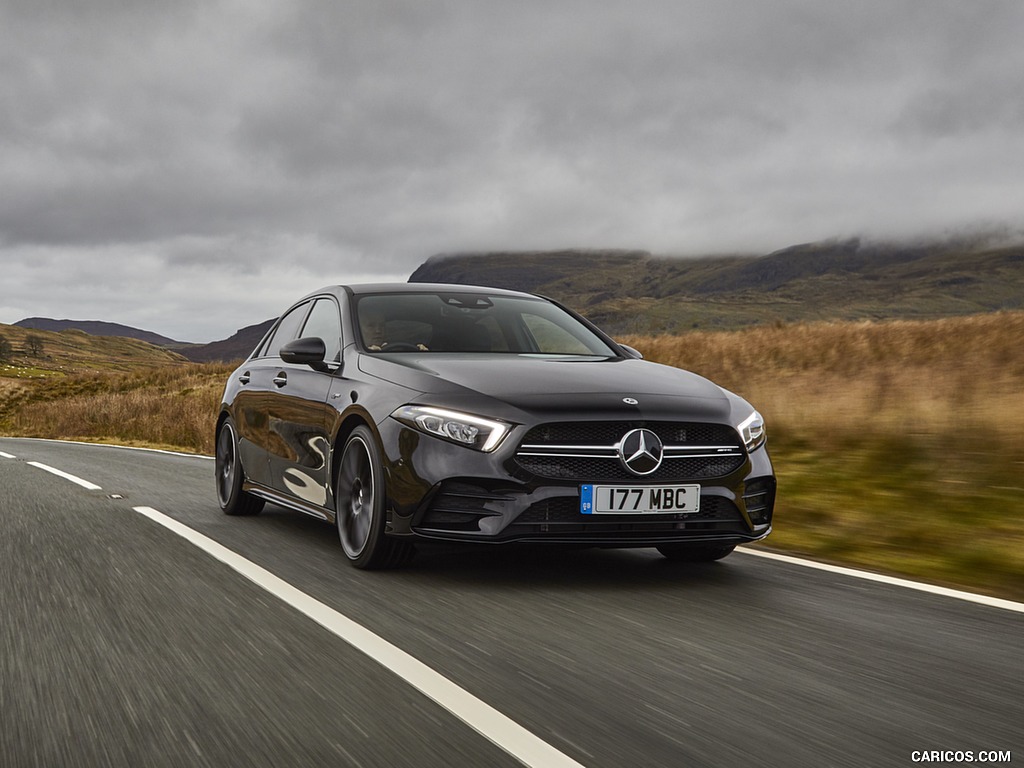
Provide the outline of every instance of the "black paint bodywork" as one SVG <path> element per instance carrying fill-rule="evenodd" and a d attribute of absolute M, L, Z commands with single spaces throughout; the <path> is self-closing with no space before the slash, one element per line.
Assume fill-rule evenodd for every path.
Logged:
<path fill-rule="evenodd" d="M 674 542 L 707 542 L 726 545 L 759 540 L 770 533 L 775 491 L 774 472 L 764 444 L 748 452 L 735 427 L 754 411 L 747 402 L 696 374 L 638 359 L 577 314 L 571 313 L 598 334 L 615 353 L 607 357 L 551 357 L 493 353 L 369 352 L 360 340 L 353 306 L 358 297 L 378 293 L 450 291 L 477 291 L 490 296 L 523 294 L 491 289 L 414 284 L 325 287 L 295 304 L 326 301 L 337 309 L 340 333 L 337 358 L 316 362 L 317 345 L 304 338 L 285 345 L 274 355 L 263 351 L 274 330 L 228 380 L 222 400 L 221 420 L 230 416 L 237 425 L 245 491 L 329 521 L 334 521 L 333 476 L 347 436 L 360 424 L 369 426 L 383 451 L 388 535 L 471 541 L 535 541 L 613 546 L 653 546 Z M 741 455 L 723 475 L 695 478 L 682 472 L 668 480 L 637 477 L 616 481 L 630 485 L 700 482 L 702 510 L 697 514 L 580 515 L 580 485 L 605 478 L 539 476 L 516 457 L 525 436 L 540 425 L 595 425 L 624 432 L 631 428 L 688 425 L 691 430 L 705 426 L 730 434 Z M 504 421 L 515 426 L 496 450 L 488 454 L 429 435 L 390 417 L 397 408 L 409 404 L 437 406 Z"/>

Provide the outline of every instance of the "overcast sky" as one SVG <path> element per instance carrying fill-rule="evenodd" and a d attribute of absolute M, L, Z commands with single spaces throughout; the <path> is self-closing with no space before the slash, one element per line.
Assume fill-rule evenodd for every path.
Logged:
<path fill-rule="evenodd" d="M 292 300 L 327 283 L 405 278 L 435 252 L 576 247 L 638 248 L 665 255 L 771 251 L 799 242 L 856 235 L 877 238 L 937 236 L 992 227 L 1024 230 L 1024 4 L 1017 0 L 860 0 L 846 3 L 794 0 L 494 0 L 228 0 L 0 0 L 0 323 L 32 316 L 117 321 L 188 341 L 211 341 L 280 313 Z"/>

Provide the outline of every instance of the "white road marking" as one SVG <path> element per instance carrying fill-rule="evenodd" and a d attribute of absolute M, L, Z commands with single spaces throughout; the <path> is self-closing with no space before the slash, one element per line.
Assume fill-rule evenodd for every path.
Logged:
<path fill-rule="evenodd" d="M 28 464 L 75 483 L 88 490 L 102 490 L 100 486 L 78 477 L 40 462 L 30 461 Z"/>
<path fill-rule="evenodd" d="M 584 768 L 580 764 L 538 737 L 505 715 L 461 688 L 436 671 L 349 618 L 310 596 L 261 567 L 204 535 L 150 507 L 139 506 L 133 509 L 169 529 L 285 602 L 397 675 L 508 753 L 530 768 Z"/>
<path fill-rule="evenodd" d="M 15 459 L 16 457 L 17 456 L 0 451 L 0 458 L 11 459 Z"/>
<path fill-rule="evenodd" d="M 735 551 L 749 555 L 865 580 L 920 591 L 1020 613 L 1024 613 L 1024 604 L 1005 599 L 972 593 L 905 579 L 839 566 L 827 564 L 772 552 L 747 548 L 739 548 Z"/>
<path fill-rule="evenodd" d="M 65 444 L 94 446 L 119 449 L 124 450 L 149 452 L 183 457 L 188 458 L 195 458 L 207 460 L 214 460 L 213 456 L 153 448 L 134 446 L 128 446 L 109 443 L 77 441 L 45 438 L 17 438 L 22 439 L 43 442 L 52 442 Z"/>

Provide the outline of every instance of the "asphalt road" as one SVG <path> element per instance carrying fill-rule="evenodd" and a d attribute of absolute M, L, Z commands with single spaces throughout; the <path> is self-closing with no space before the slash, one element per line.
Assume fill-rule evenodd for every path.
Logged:
<path fill-rule="evenodd" d="M 737 553 L 718 564 L 670 564 L 652 550 L 620 551 L 430 546 L 402 571 L 366 574 L 347 566 L 331 526 L 272 506 L 255 518 L 226 518 L 216 507 L 212 460 L 145 451 L 31 440 L 0 439 L 0 766 L 497 766 L 577 764 L 590 768 L 736 766 L 907 766 L 936 751 L 1024 761 L 1024 614 Z M 410 673 L 385 667 L 291 604 L 150 517 L 141 508 L 153 509 L 228 548 L 342 620 L 346 617 L 437 673 L 486 722 L 493 707 L 498 725 L 478 729 L 409 683 Z M 99 486 L 89 489 L 29 462 L 39 462 Z"/>

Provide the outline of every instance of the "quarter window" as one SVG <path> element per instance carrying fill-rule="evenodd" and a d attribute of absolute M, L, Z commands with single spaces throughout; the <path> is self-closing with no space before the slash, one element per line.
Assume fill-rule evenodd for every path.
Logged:
<path fill-rule="evenodd" d="M 329 362 L 336 362 L 340 360 L 341 340 L 341 331 L 339 310 L 336 303 L 332 299 L 323 298 L 316 301 L 303 328 L 301 338 L 318 337 L 324 341 L 326 348 L 325 360 Z"/>
<path fill-rule="evenodd" d="M 281 318 L 273 335 L 264 351 L 263 356 L 278 357 L 282 346 L 298 337 L 298 332 L 309 309 L 309 303 L 307 302 L 292 309 Z"/>

